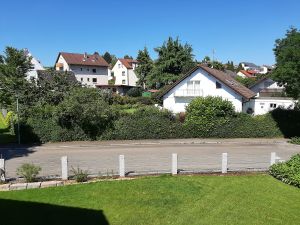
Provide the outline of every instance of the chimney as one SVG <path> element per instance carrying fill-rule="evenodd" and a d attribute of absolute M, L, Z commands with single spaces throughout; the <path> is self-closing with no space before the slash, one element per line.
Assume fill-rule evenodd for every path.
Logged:
<path fill-rule="evenodd" d="M 86 51 L 83 56 L 83 61 L 87 61 L 86 60 L 88 57 Z"/>

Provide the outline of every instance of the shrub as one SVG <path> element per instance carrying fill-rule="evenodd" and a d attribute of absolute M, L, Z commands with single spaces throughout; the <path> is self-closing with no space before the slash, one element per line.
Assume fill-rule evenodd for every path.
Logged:
<path fill-rule="evenodd" d="M 185 126 L 194 130 L 200 133 L 203 133 L 204 136 L 208 135 L 211 131 L 211 130 L 221 126 L 225 124 L 229 121 L 229 118 L 235 115 L 234 108 L 230 101 L 224 100 L 220 97 L 215 97 L 209 96 L 207 97 L 200 97 L 196 98 L 187 106 L 186 111 Z"/>
<path fill-rule="evenodd" d="M 33 182 L 35 181 L 37 176 L 41 170 L 41 167 L 33 164 L 25 163 L 26 164 L 22 164 L 18 169 L 17 167 L 17 175 L 21 176 L 25 178 L 26 182 Z"/>
<path fill-rule="evenodd" d="M 141 88 L 137 87 L 135 87 L 131 88 L 129 91 L 128 89 L 127 95 L 131 97 L 137 97 L 142 96 L 142 92 L 143 92 Z"/>
<path fill-rule="evenodd" d="M 74 175 L 74 180 L 75 178 L 76 182 L 86 182 L 88 179 L 88 171 L 86 170 L 84 171 L 78 167 L 76 168 L 78 169 L 76 169 L 72 167 L 71 171 Z"/>
<path fill-rule="evenodd" d="M 165 110 L 161 111 L 157 108 L 148 106 L 144 108 L 139 109 L 129 114 L 123 116 L 114 122 L 113 128 L 107 131 L 101 138 L 102 139 L 155 139 L 174 138 L 183 137 L 184 134 L 181 123 L 175 120 L 175 118 L 170 112 Z"/>
<path fill-rule="evenodd" d="M 280 163 L 275 164 L 270 167 L 269 172 L 271 175 L 277 179 L 278 179 L 285 183 L 296 186 L 296 187 L 300 187 L 300 154 L 299 154 L 292 156 L 291 159 L 286 162 Z"/>
<path fill-rule="evenodd" d="M 290 143 L 300 145 L 300 137 L 292 137 L 290 141 L 288 142 Z"/>

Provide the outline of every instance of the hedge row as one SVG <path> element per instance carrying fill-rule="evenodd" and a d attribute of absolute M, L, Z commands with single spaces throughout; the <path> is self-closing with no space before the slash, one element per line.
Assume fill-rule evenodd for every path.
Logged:
<path fill-rule="evenodd" d="M 137 109 L 129 113 L 122 113 L 115 117 L 111 123 L 96 139 L 105 140 L 152 139 L 183 138 L 263 138 L 286 137 L 291 137 L 300 136 L 300 115 L 298 111 L 279 109 L 265 115 L 254 117 L 243 113 L 232 116 L 224 123 L 216 123 L 208 129 L 203 126 L 182 122 L 182 118 L 178 119 L 168 111 L 161 111 L 157 108 L 149 106 Z M 65 141 L 88 140 L 95 140 L 95 138 L 90 136 L 88 132 L 82 127 L 78 123 L 74 123 L 71 127 L 63 127 L 54 119 L 50 117 L 46 118 L 36 114 L 35 118 L 29 118 L 25 124 L 21 127 L 23 142 L 52 142 Z"/>
<path fill-rule="evenodd" d="M 282 163 L 278 163 L 271 166 L 269 170 L 269 173 L 277 179 L 278 179 L 285 183 L 296 186 L 296 187 L 300 187 L 300 154 L 294 155 L 291 159 L 286 162 Z"/>

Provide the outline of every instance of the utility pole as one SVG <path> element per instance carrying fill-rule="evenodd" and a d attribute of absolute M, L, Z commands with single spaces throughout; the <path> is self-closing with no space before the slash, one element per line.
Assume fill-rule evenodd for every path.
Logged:
<path fill-rule="evenodd" d="M 19 97 L 17 92 L 16 97 L 17 111 L 17 120 L 18 126 L 17 124 L 18 128 L 18 143 L 20 146 L 21 142 L 20 129 L 19 111 Z"/>
<path fill-rule="evenodd" d="M 214 62 L 215 50 L 213 48 L 212 53 L 212 68 L 214 68 Z"/>

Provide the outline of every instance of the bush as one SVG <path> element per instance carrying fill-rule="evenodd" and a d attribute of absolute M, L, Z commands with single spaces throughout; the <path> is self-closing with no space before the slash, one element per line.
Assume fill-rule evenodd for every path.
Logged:
<path fill-rule="evenodd" d="M 78 167 L 76 168 L 78 169 L 75 169 L 72 167 L 71 171 L 74 175 L 74 180 L 75 178 L 76 182 L 82 183 L 80 182 L 86 182 L 88 179 L 88 171 L 86 170 L 84 171 Z"/>
<path fill-rule="evenodd" d="M 21 176 L 25 178 L 26 182 L 33 182 L 35 181 L 37 176 L 41 170 L 41 167 L 33 164 L 25 163 L 26 164 L 22 164 L 18 169 L 17 167 L 17 175 Z"/>
<path fill-rule="evenodd" d="M 129 89 L 127 93 L 128 96 L 133 97 L 137 97 L 142 96 L 142 92 L 143 92 L 141 88 L 137 87 L 132 87 L 134 88 Z"/>
<path fill-rule="evenodd" d="M 203 133 L 204 136 L 209 136 L 209 134 L 212 130 L 225 124 L 229 121 L 229 119 L 235 115 L 234 108 L 231 102 L 224 100 L 220 97 L 215 97 L 209 96 L 207 97 L 200 97 L 196 98 L 187 106 L 186 111 L 185 123 L 184 123 L 187 128 L 191 128 L 195 131 L 199 133 Z"/>
<path fill-rule="evenodd" d="M 296 187 L 300 187 L 300 154 L 298 154 L 293 156 L 292 155 L 291 159 L 286 162 L 282 163 L 279 163 L 275 164 L 270 167 L 269 172 L 271 175 L 277 179 L 278 179 L 285 183 L 296 186 Z"/>
<path fill-rule="evenodd" d="M 176 138 L 183 137 L 184 134 L 181 123 L 175 120 L 175 118 L 170 112 L 165 110 L 161 111 L 154 107 L 149 106 L 135 111 L 129 114 L 123 116 L 114 122 L 113 128 L 107 131 L 100 139 L 153 139 Z"/>
<path fill-rule="evenodd" d="M 290 141 L 288 142 L 290 143 L 300 145 L 300 137 L 292 137 Z"/>

